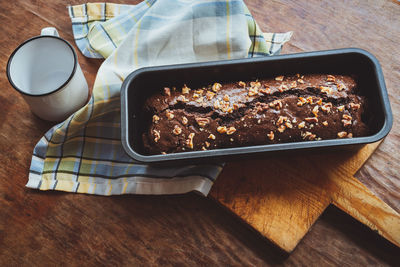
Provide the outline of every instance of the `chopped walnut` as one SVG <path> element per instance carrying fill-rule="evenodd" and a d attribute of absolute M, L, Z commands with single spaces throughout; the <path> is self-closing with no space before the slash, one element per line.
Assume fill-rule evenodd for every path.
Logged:
<path fill-rule="evenodd" d="M 325 121 L 321 123 L 325 126 L 328 126 L 328 122 L 326 121 Z"/>
<path fill-rule="evenodd" d="M 183 102 L 187 102 L 190 100 L 188 99 L 183 95 L 179 95 L 181 96 L 178 96 L 177 101 Z"/>
<path fill-rule="evenodd" d="M 291 129 L 292 127 L 293 129 L 293 125 L 288 121 L 286 121 L 285 124 L 286 127 Z"/>
<path fill-rule="evenodd" d="M 162 155 L 166 155 L 168 153 L 164 152 L 161 152 Z"/>
<path fill-rule="evenodd" d="M 203 151 L 207 150 L 203 145 L 202 148 Z"/>
<path fill-rule="evenodd" d="M 195 133 L 190 133 L 187 140 L 186 139 L 186 143 L 187 147 L 193 149 L 193 139 L 195 135 Z"/>
<path fill-rule="evenodd" d="M 289 119 L 285 116 L 280 116 L 276 124 L 278 125 L 282 124 Z"/>
<path fill-rule="evenodd" d="M 203 103 L 204 99 L 202 96 L 201 97 L 195 100 L 195 102 L 199 103 Z"/>
<path fill-rule="evenodd" d="M 302 106 L 307 103 L 307 100 L 305 98 L 301 97 L 299 97 L 299 99 L 297 103 L 297 106 Z"/>
<path fill-rule="evenodd" d="M 330 112 L 333 105 L 331 104 L 333 103 L 327 103 L 321 106 L 321 110 L 326 113 L 329 113 Z"/>
<path fill-rule="evenodd" d="M 319 87 L 322 93 L 331 94 L 332 93 L 332 89 L 329 87 L 323 86 L 321 86 Z"/>
<path fill-rule="evenodd" d="M 353 138 L 353 134 L 352 133 L 348 133 L 347 136 L 347 138 Z"/>
<path fill-rule="evenodd" d="M 219 83 L 214 83 L 212 87 L 212 89 L 214 92 L 218 92 L 221 88 L 223 86 Z"/>
<path fill-rule="evenodd" d="M 174 135 L 178 135 L 182 133 L 182 129 L 177 125 L 175 125 L 173 131 L 172 131 Z"/>
<path fill-rule="evenodd" d="M 326 78 L 327 82 L 335 82 L 335 76 L 331 75 L 327 75 L 327 80 Z"/>
<path fill-rule="evenodd" d="M 205 144 L 207 148 L 210 147 L 210 143 L 207 141 L 205 141 Z"/>
<path fill-rule="evenodd" d="M 195 118 L 195 119 L 197 123 L 200 127 L 204 127 L 210 123 L 208 122 L 210 122 L 208 118 Z"/>
<path fill-rule="evenodd" d="M 218 126 L 217 128 L 217 132 L 222 134 L 227 132 L 227 127 L 225 126 Z"/>
<path fill-rule="evenodd" d="M 298 128 L 301 129 L 305 127 L 305 123 L 303 120 L 302 122 L 298 124 Z"/>
<path fill-rule="evenodd" d="M 346 89 L 346 87 L 343 83 L 339 82 L 341 83 L 336 83 L 336 84 L 338 91 L 342 91 L 342 90 Z"/>
<path fill-rule="evenodd" d="M 211 134 L 207 137 L 210 139 L 215 140 L 216 138 L 217 137 L 213 134 Z"/>
<path fill-rule="evenodd" d="M 343 112 L 345 108 L 345 106 L 343 105 L 339 106 L 336 108 L 341 112 Z"/>
<path fill-rule="evenodd" d="M 350 103 L 350 106 L 353 110 L 357 110 L 361 107 L 360 104 Z"/>
<path fill-rule="evenodd" d="M 153 123 L 158 123 L 158 122 L 160 119 L 160 117 L 156 115 L 153 115 L 152 119 Z"/>
<path fill-rule="evenodd" d="M 215 93 L 211 91 L 207 91 L 206 96 L 207 100 L 211 100 L 215 95 Z"/>
<path fill-rule="evenodd" d="M 274 100 L 273 102 L 269 103 L 269 105 L 271 108 L 275 108 L 276 110 L 280 110 L 283 106 L 281 101 L 279 100 Z"/>
<path fill-rule="evenodd" d="M 313 104 L 313 99 L 310 95 L 308 98 L 307 96 L 307 100 L 306 98 L 308 104 Z"/>
<path fill-rule="evenodd" d="M 283 84 L 281 84 L 278 89 L 280 93 L 281 92 L 282 92 L 288 89 L 287 85 Z"/>
<path fill-rule="evenodd" d="M 285 76 L 278 76 L 274 78 L 276 79 L 274 80 L 279 81 L 283 81 L 284 77 Z"/>
<path fill-rule="evenodd" d="M 297 82 L 296 81 L 292 81 L 290 84 L 290 88 L 294 88 L 297 87 Z"/>
<path fill-rule="evenodd" d="M 318 118 L 314 117 L 308 117 L 304 119 L 306 120 L 305 121 L 309 122 L 310 123 L 317 123 L 318 122 Z"/>
<path fill-rule="evenodd" d="M 253 96 L 258 94 L 258 87 L 250 87 L 248 93 L 249 96 Z"/>
<path fill-rule="evenodd" d="M 153 130 L 154 137 L 154 141 L 157 142 L 158 142 L 161 136 L 160 135 L 160 131 L 156 130 Z"/>
<path fill-rule="evenodd" d="M 307 132 L 303 133 L 302 134 L 303 139 L 314 140 L 316 137 L 316 135 L 311 133 L 312 132 L 306 131 Z"/>
<path fill-rule="evenodd" d="M 320 98 L 316 103 L 316 104 L 321 105 L 322 105 L 322 98 Z"/>
<path fill-rule="evenodd" d="M 236 132 L 236 128 L 232 126 L 226 131 L 227 136 L 228 135 L 231 135 Z"/>
<path fill-rule="evenodd" d="M 191 89 L 190 88 L 186 86 L 186 84 L 184 84 L 184 86 L 182 88 L 182 94 L 189 94 L 189 93 Z"/>
<path fill-rule="evenodd" d="M 182 118 L 182 123 L 183 125 L 187 125 L 188 121 L 188 120 L 184 115 Z"/>
<path fill-rule="evenodd" d="M 338 132 L 337 135 L 339 138 L 343 138 L 347 136 L 347 132 L 343 131 L 342 132 Z"/>
<path fill-rule="evenodd" d="M 229 97 L 226 93 L 223 97 L 223 100 L 227 102 L 229 102 Z"/>
<path fill-rule="evenodd" d="M 165 95 L 170 96 L 171 96 L 170 88 L 166 87 L 164 87 L 164 91 Z"/>
<path fill-rule="evenodd" d="M 244 88 L 246 87 L 246 83 L 242 81 L 239 81 L 238 85 Z"/>
<path fill-rule="evenodd" d="M 196 93 L 194 93 L 193 96 L 194 99 L 196 99 L 200 97 L 202 95 L 200 95 Z"/>
<path fill-rule="evenodd" d="M 259 88 L 261 87 L 261 83 L 257 81 L 253 82 L 250 82 L 250 86 L 252 87 Z"/>
<path fill-rule="evenodd" d="M 174 117 L 174 115 L 172 111 L 167 110 L 166 113 L 166 117 L 169 119 L 167 120 L 172 120 Z"/>
<path fill-rule="evenodd" d="M 267 137 L 270 139 L 268 140 L 272 140 L 270 141 L 274 140 L 274 132 L 272 131 L 271 130 L 269 134 L 267 134 Z"/>
<path fill-rule="evenodd" d="M 267 94 L 271 94 L 271 90 L 270 90 L 269 86 L 265 85 L 265 88 L 261 88 L 259 91 L 264 94 L 269 95 Z"/>
<path fill-rule="evenodd" d="M 319 107 L 317 104 L 316 107 L 315 105 L 312 111 L 312 112 L 316 118 L 317 116 L 318 118 Z"/>
<path fill-rule="evenodd" d="M 352 117 L 350 115 L 344 114 L 342 116 L 343 119 L 348 120 L 352 120 Z"/>
<path fill-rule="evenodd" d="M 305 83 L 303 79 L 298 79 L 297 82 L 301 84 L 304 84 Z"/>
<path fill-rule="evenodd" d="M 235 110 L 239 109 L 239 105 L 235 103 L 232 105 L 234 110 Z"/>
<path fill-rule="evenodd" d="M 281 125 L 278 127 L 278 131 L 282 133 L 286 130 L 286 126 L 285 125 Z"/>
<path fill-rule="evenodd" d="M 219 100 L 215 100 L 214 104 L 213 105 L 215 109 L 219 109 L 220 108 L 220 104 Z"/>
<path fill-rule="evenodd" d="M 203 89 L 199 89 L 193 92 L 197 93 L 195 94 L 203 95 L 204 90 Z"/>
<path fill-rule="evenodd" d="M 344 127 L 348 127 L 348 126 L 352 125 L 352 121 L 350 120 L 342 120 L 342 122 L 344 126 Z"/>

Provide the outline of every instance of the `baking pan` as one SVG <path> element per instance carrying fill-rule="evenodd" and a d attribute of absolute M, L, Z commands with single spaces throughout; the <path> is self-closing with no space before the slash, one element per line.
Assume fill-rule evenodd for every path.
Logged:
<path fill-rule="evenodd" d="M 378 60 L 371 54 L 364 50 L 356 48 L 341 49 L 246 59 L 232 60 L 142 68 L 132 73 L 124 80 L 121 90 L 121 138 L 124 149 L 136 161 L 153 163 L 190 161 L 191 163 L 209 161 L 234 159 L 238 157 L 251 156 L 270 153 L 287 152 L 321 149 L 352 148 L 380 140 L 388 134 L 392 125 L 392 114 L 382 71 Z M 165 87 L 180 86 L 186 83 L 193 88 L 216 82 L 226 82 L 274 77 L 280 75 L 287 75 L 297 73 L 355 74 L 357 78 L 359 93 L 367 97 L 368 103 L 366 114 L 368 118 L 368 124 L 372 131 L 371 135 L 364 137 L 298 142 L 217 149 L 205 151 L 195 151 L 162 155 L 146 155 L 143 148 L 142 134 L 148 126 L 144 121 L 142 112 L 143 104 L 148 97 L 160 91 Z"/>

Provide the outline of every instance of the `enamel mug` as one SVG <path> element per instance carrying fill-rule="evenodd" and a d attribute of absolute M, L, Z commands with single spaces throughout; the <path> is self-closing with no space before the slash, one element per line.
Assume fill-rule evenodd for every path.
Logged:
<path fill-rule="evenodd" d="M 77 56 L 72 46 L 65 40 L 59 37 L 57 30 L 52 27 L 42 29 L 41 35 L 27 40 L 17 47 L 8 60 L 7 69 L 7 76 L 10 83 L 23 97 L 29 105 L 32 112 L 42 119 L 50 121 L 60 121 L 65 119 L 85 104 L 88 99 L 88 86 L 85 78 L 77 60 Z"/>

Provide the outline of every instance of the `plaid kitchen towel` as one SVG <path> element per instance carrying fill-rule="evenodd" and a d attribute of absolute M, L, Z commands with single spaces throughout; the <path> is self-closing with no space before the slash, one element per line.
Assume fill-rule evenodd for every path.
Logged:
<path fill-rule="evenodd" d="M 207 195 L 213 182 L 222 170 L 222 164 L 190 165 L 179 167 L 163 167 L 135 162 L 124 151 L 121 144 L 120 119 L 120 88 L 125 76 L 140 67 L 271 55 L 279 53 L 283 44 L 290 39 L 291 33 L 262 33 L 242 0 L 231 1 L 199 0 L 146 0 L 136 5 L 126 5 L 106 3 L 91 3 L 67 7 L 72 23 L 73 32 L 77 46 L 86 57 L 106 58 L 98 72 L 95 82 L 92 95 L 88 104 L 72 115 L 65 121 L 55 126 L 44 135 L 34 148 L 27 187 L 43 190 L 55 190 L 102 195 L 135 194 L 174 194 L 195 191 Z"/>

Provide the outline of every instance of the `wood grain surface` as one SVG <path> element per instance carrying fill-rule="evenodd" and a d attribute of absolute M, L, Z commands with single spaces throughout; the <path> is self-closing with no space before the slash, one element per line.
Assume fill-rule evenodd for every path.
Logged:
<path fill-rule="evenodd" d="M 73 39 L 70 23 L 65 5 L 83 3 L 79 0 L 69 1 L 46 1 L 42 0 L 12 1 L 0 0 L 0 17 L 2 21 L 0 37 L 0 156 L 0 266 L 94 265 L 301 265 L 309 266 L 342 265 L 364 266 L 368 265 L 393 266 L 398 265 L 400 258 L 400 249 L 335 207 L 330 206 L 316 222 L 310 231 L 290 255 L 283 252 L 251 230 L 234 216 L 209 199 L 193 194 L 178 196 L 130 196 L 106 197 L 50 192 L 40 192 L 25 188 L 32 150 L 36 142 L 53 125 L 34 117 L 21 97 L 11 88 L 5 76 L 5 68 L 8 57 L 15 47 L 24 40 L 38 34 L 42 27 L 55 26 L 63 37 L 72 43 Z M 400 111 L 400 19 L 400 6 L 398 1 L 305 1 L 265 1 L 247 0 L 247 5 L 264 31 L 294 31 L 293 37 L 281 53 L 290 53 L 346 47 L 360 47 L 372 52 L 382 65 L 394 115 L 394 123 L 392 131 L 356 176 L 362 183 L 395 210 L 400 213 L 400 163 L 399 159 L 400 135 L 400 120 L 397 115 Z M 78 53 L 79 61 L 91 88 L 101 60 L 87 59 Z M 231 167 L 240 169 L 243 174 L 257 172 L 256 165 L 246 162 Z"/>

